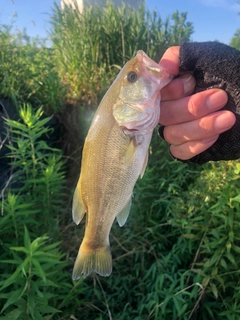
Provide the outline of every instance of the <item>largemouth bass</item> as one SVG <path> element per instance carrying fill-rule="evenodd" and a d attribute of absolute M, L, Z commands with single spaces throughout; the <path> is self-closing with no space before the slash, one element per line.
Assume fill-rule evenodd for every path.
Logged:
<path fill-rule="evenodd" d="M 135 57 L 126 63 L 102 100 L 95 114 L 84 144 L 81 167 L 81 174 L 73 198 L 73 220 L 78 225 L 86 213 L 86 223 L 85 234 L 75 263 L 72 277 L 75 281 L 81 277 L 87 277 L 90 273 L 95 272 L 102 276 L 110 276 L 112 269 L 112 260 L 109 242 L 109 232 L 116 217 L 120 226 L 124 226 L 130 211 L 133 188 L 139 176 L 143 176 L 148 160 L 148 150 L 153 130 L 159 121 L 160 111 L 160 89 L 170 82 L 172 78 L 168 73 L 142 51 L 138 51 Z"/>

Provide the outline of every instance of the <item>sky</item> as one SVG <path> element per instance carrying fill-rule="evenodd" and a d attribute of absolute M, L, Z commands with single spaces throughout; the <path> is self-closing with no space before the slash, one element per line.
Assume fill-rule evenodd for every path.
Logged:
<path fill-rule="evenodd" d="M 187 21 L 192 22 L 194 27 L 194 32 L 191 37 L 191 41 L 212 41 L 217 40 L 228 45 L 237 29 L 240 28 L 240 6 L 237 0 L 146 0 L 146 5 L 149 10 L 157 10 L 163 20 L 171 16 L 176 9 L 180 12 L 188 12 Z M 50 26 L 49 22 L 53 6 L 54 0 L 0 0 L 0 27 L 4 24 L 10 25 L 14 21 L 13 30 L 21 30 L 26 27 L 28 36 L 34 36 L 47 37 Z M 58 4 L 61 0 L 57 0 Z"/>

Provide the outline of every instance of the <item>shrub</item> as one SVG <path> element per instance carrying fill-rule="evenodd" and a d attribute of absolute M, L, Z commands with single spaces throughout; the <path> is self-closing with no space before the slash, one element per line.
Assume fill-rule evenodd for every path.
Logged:
<path fill-rule="evenodd" d="M 0 267 L 1 278 L 0 283 L 0 304 L 2 319 L 48 319 L 61 310 L 57 309 L 72 288 L 65 270 L 68 265 L 63 259 L 65 255 L 61 251 L 59 244 L 56 240 L 59 235 L 58 222 L 59 216 L 63 210 L 64 184 L 64 178 L 63 163 L 60 150 L 51 148 L 42 140 L 42 136 L 51 130 L 46 126 L 51 117 L 42 118 L 43 112 L 41 107 L 34 113 L 30 105 L 24 105 L 19 112 L 22 121 L 6 120 L 11 136 L 11 143 L 8 147 L 10 151 L 8 156 L 11 160 L 12 173 L 2 190 L 1 196 L 2 208 L 0 221 L 1 239 L 0 252 L 1 256 Z"/>
<path fill-rule="evenodd" d="M 11 26 L 1 26 L 0 31 L 1 48 L 0 57 L 0 96 L 4 98 L 11 98 L 12 101 L 17 107 L 24 103 L 30 103 L 34 106 L 38 107 L 44 105 L 45 110 L 51 112 L 59 110 L 63 106 L 65 89 L 61 83 L 56 67 L 53 62 L 53 50 L 46 46 L 46 42 L 38 38 L 32 39 L 28 37 L 25 31 L 14 34 L 11 30 Z"/>

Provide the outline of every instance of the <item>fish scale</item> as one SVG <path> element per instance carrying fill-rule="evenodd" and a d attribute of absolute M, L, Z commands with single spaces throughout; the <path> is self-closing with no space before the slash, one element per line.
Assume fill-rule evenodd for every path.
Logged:
<path fill-rule="evenodd" d="M 112 260 L 109 242 L 109 232 L 116 217 L 120 227 L 126 222 L 130 209 L 133 189 L 138 177 L 143 175 L 147 163 L 149 146 L 153 130 L 159 120 L 160 106 L 160 89 L 171 81 L 172 77 L 155 62 L 148 57 L 143 51 L 138 51 L 137 55 L 125 65 L 101 102 L 95 114 L 84 144 L 80 177 L 73 198 L 73 220 L 78 224 L 86 213 L 87 217 L 84 237 L 74 266 L 73 275 L 74 280 L 85 277 L 94 272 L 104 276 L 110 275 L 112 268 Z"/>

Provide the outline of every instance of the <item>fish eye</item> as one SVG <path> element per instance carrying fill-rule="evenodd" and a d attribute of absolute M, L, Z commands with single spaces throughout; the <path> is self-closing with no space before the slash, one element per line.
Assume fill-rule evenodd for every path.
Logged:
<path fill-rule="evenodd" d="M 127 76 L 127 78 L 130 83 L 134 83 L 137 79 L 137 73 L 133 71 L 130 71 Z"/>

